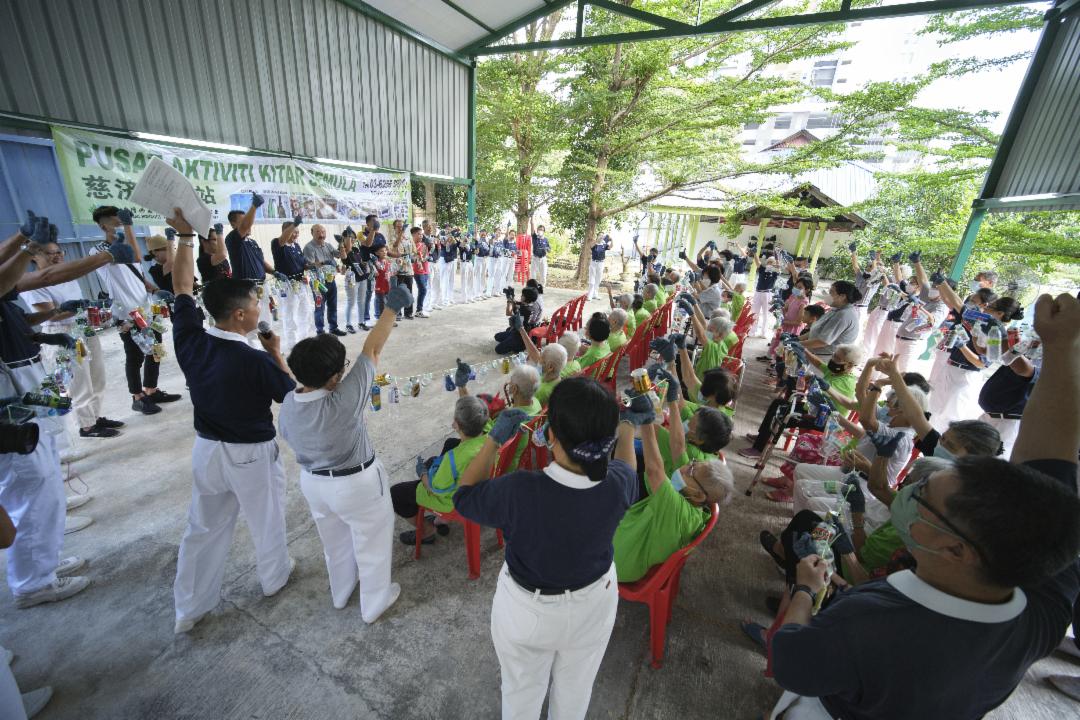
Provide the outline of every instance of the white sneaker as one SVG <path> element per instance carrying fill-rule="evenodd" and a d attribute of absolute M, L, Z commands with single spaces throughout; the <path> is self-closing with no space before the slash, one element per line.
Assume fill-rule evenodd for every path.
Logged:
<path fill-rule="evenodd" d="M 287 585 L 296 566 L 296 562 L 294 558 L 290 557 L 289 560 L 289 570 L 286 579 L 279 588 L 276 589 L 271 592 L 264 591 L 264 597 L 271 597 L 275 595 Z"/>
<path fill-rule="evenodd" d="M 191 629 L 205 617 L 205 614 L 192 618 L 176 619 L 174 626 L 174 634 L 181 634 L 189 632 Z"/>
<path fill-rule="evenodd" d="M 60 601 L 76 594 L 86 589 L 90 583 L 89 578 L 81 576 L 59 578 L 52 584 L 35 592 L 15 596 L 15 604 L 17 608 L 23 609 L 44 603 Z"/>
<path fill-rule="evenodd" d="M 6 648 L 0 648 L 3 652 L 0 655 L 0 661 L 5 665 L 10 666 L 13 661 L 15 656 L 14 652 Z"/>
<path fill-rule="evenodd" d="M 65 463 L 74 462 L 82 459 L 86 457 L 90 454 L 90 448 L 84 445 L 79 445 L 81 446 L 67 448 L 59 453 L 60 460 Z"/>
<path fill-rule="evenodd" d="M 399 583 L 391 583 L 389 587 L 388 601 L 377 610 L 367 615 L 361 614 L 365 623 L 371 624 L 377 621 L 381 615 L 397 601 L 400 595 L 401 589 Z"/>
<path fill-rule="evenodd" d="M 49 686 L 44 687 L 25 693 L 21 693 L 22 703 L 27 720 L 34 717 L 41 712 L 51 699 L 54 690 Z"/>
<path fill-rule="evenodd" d="M 79 494 L 77 495 L 70 495 L 66 496 L 66 510 L 70 511 L 84 505 L 94 498 L 89 494 Z"/>
<path fill-rule="evenodd" d="M 61 559 L 55 571 L 56 575 L 60 577 L 68 576 L 86 566 L 86 559 L 76 556 L 73 556 Z"/>
<path fill-rule="evenodd" d="M 93 519 L 87 516 L 72 515 L 65 517 L 65 535 L 80 531 L 93 523 Z"/>

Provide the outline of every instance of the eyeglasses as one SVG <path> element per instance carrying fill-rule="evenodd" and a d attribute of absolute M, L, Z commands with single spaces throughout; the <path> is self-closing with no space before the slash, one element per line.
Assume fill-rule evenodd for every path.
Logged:
<path fill-rule="evenodd" d="M 956 536 L 972 547 L 981 558 L 986 559 L 982 549 L 951 521 L 927 502 L 921 495 L 928 484 L 929 476 L 922 478 L 914 484 L 911 497 L 919 504 L 944 524 L 945 528 L 940 527 L 920 517 L 921 521 L 940 531 Z"/>
<path fill-rule="evenodd" d="M 343 367 L 342 368 L 342 372 L 349 368 L 351 364 L 351 360 L 347 358 L 344 361 Z"/>

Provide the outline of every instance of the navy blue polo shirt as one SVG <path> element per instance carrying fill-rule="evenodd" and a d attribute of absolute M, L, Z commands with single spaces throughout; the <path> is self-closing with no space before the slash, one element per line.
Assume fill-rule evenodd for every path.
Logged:
<path fill-rule="evenodd" d="M 306 262 L 301 249 L 295 243 L 287 244 L 282 244 L 276 238 L 271 245 L 272 256 L 275 270 L 282 273 L 291 278 L 301 275 L 304 271 Z"/>
<path fill-rule="evenodd" d="M 174 348 L 178 362 L 185 376 L 194 409 L 194 428 L 200 434 L 229 443 L 258 443 L 275 439 L 275 430 L 271 407 L 272 400 L 281 403 L 287 394 L 295 389 L 295 381 L 279 368 L 268 353 L 254 348 L 231 333 L 225 338 L 217 328 L 205 329 L 192 296 L 183 294 L 176 297 L 172 316 Z"/>
<path fill-rule="evenodd" d="M 916 572 L 905 570 L 842 593 L 807 625 L 783 625 L 772 639 L 773 675 L 782 688 L 806 697 L 819 697 L 830 717 L 858 720 L 885 718 L 946 718 L 953 720 L 981 718 L 1006 700 L 1034 662 L 1050 654 L 1058 645 L 1072 619 L 1072 607 L 1080 588 L 1080 570 L 1075 560 L 1058 574 L 1038 584 L 1015 589 L 1011 601 L 996 605 L 971 602 L 943 593 L 919 579 Z M 1023 463 L 1076 491 L 1077 464 L 1056 460 L 1041 460 Z"/>
<path fill-rule="evenodd" d="M 600 241 L 593 245 L 591 249 L 591 260 L 599 262 L 605 259 L 607 250 L 610 248 L 609 240 L 604 241 Z"/>
<path fill-rule="evenodd" d="M 454 507 L 461 515 L 482 525 L 502 529 L 506 543 L 506 562 L 511 572 L 523 582 L 538 588 L 558 589 L 581 587 L 598 579 L 610 568 L 614 557 L 612 541 L 615 531 L 625 512 L 638 498 L 638 483 L 635 469 L 620 460 L 609 463 L 606 477 L 596 484 L 584 476 L 574 474 L 553 462 L 544 472 L 518 471 L 474 485 L 459 488 L 453 496 Z"/>
<path fill-rule="evenodd" d="M 249 237 L 243 239 L 235 228 L 225 238 L 226 247 L 235 277 L 239 279 L 258 280 L 265 280 L 265 268 L 263 251 L 256 241 Z"/>
<path fill-rule="evenodd" d="M 534 233 L 532 236 L 532 255 L 539 258 L 544 258 L 550 249 L 550 244 L 547 238 L 541 235 Z"/>
<path fill-rule="evenodd" d="M 516 257 L 516 242 L 511 239 L 504 238 L 499 244 L 499 246 L 501 253 L 504 257 Z"/>
<path fill-rule="evenodd" d="M 478 240 L 476 247 L 476 255 L 481 258 L 486 258 L 491 254 L 491 250 L 490 246 L 486 240 Z"/>
<path fill-rule="evenodd" d="M 371 262 L 375 256 L 378 249 L 387 245 L 385 237 L 382 233 L 377 232 L 371 246 L 358 245 L 363 262 Z"/>
<path fill-rule="evenodd" d="M 1037 367 L 1031 378 L 1020 376 L 1012 370 L 1010 366 L 1003 365 L 984 382 L 979 397 L 979 406 L 988 413 L 1015 415 L 1022 415 L 1030 394 L 1039 375 Z"/>
<path fill-rule="evenodd" d="M 453 261 L 457 258 L 458 248 L 456 242 L 449 238 L 443 240 L 441 246 L 440 255 L 443 261 L 448 263 Z"/>
<path fill-rule="evenodd" d="M 761 292 L 767 292 L 773 290 L 779 276 L 778 271 L 765 269 L 763 265 L 759 270 L 756 283 L 756 291 Z"/>
<path fill-rule="evenodd" d="M 6 363 L 12 363 L 31 358 L 40 353 L 40 346 L 29 339 L 29 335 L 34 334 L 32 329 L 26 320 L 26 313 L 17 301 L 19 293 L 15 288 L 0 298 L 0 358 Z"/>
<path fill-rule="evenodd" d="M 747 257 L 740 255 L 734 257 L 732 263 L 733 273 L 738 274 L 746 273 L 749 261 Z"/>
<path fill-rule="evenodd" d="M 949 350 L 949 362 L 966 370 L 971 371 L 975 371 L 979 369 L 969 361 L 965 354 L 962 351 L 960 346 Z M 972 340 L 968 340 L 965 344 L 967 348 L 975 354 L 980 355 Z"/>

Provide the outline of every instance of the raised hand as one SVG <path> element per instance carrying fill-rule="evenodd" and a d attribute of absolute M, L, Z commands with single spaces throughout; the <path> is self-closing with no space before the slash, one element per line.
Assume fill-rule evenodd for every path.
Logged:
<path fill-rule="evenodd" d="M 49 222 L 47 217 L 39 217 L 37 219 L 37 223 L 33 235 L 33 241 L 41 245 L 43 245 L 49 242 Z"/>
<path fill-rule="evenodd" d="M 913 265 L 921 263 L 922 250 L 917 250 L 912 252 L 908 256 L 909 262 Z"/>
<path fill-rule="evenodd" d="M 263 205 L 266 199 L 261 195 L 253 191 L 252 193 L 251 206 L 257 209 Z"/>
<path fill-rule="evenodd" d="M 213 229 L 220 239 L 223 235 L 223 224 L 219 222 L 214 224 Z"/>
<path fill-rule="evenodd" d="M 165 236 L 168 242 L 172 243 L 177 233 L 175 229 L 171 227 L 167 227 L 165 230 Z"/>
<path fill-rule="evenodd" d="M 293 222 L 294 227 L 299 227 L 302 223 L 302 217 L 300 214 L 296 214 L 298 215 L 295 215 L 292 222 Z"/>
<path fill-rule="evenodd" d="M 49 223 L 49 242 L 54 243 L 58 243 L 58 228 L 56 225 Z"/>
<path fill-rule="evenodd" d="M 679 299 L 676 304 L 681 309 L 688 315 L 693 315 L 693 306 L 690 302 L 685 299 Z"/>
<path fill-rule="evenodd" d="M 664 399 L 666 403 L 678 402 L 680 395 L 680 388 L 679 381 L 662 365 L 657 364 L 649 369 L 649 373 L 653 378 L 655 382 L 665 379 L 668 383 Z"/>
<path fill-rule="evenodd" d="M 883 431 L 871 432 L 866 434 L 868 438 L 874 446 L 878 457 L 889 458 L 895 455 L 898 445 L 903 435 L 900 433 L 891 434 Z"/>
<path fill-rule="evenodd" d="M 413 303 L 413 296 L 406 287 L 401 284 L 391 289 L 384 299 L 384 306 L 393 310 L 395 314 Z"/>
<path fill-rule="evenodd" d="M 687 255 L 685 251 L 685 249 L 681 249 L 677 256 L 681 259 L 686 260 L 687 260 Z"/>
<path fill-rule="evenodd" d="M 674 345 L 678 349 L 685 349 L 686 345 L 686 335 L 681 333 L 670 333 L 669 338 Z"/>
<path fill-rule="evenodd" d="M 630 422 L 633 426 L 640 426 L 652 423 L 655 419 L 655 411 L 652 403 L 646 394 L 641 394 L 635 395 L 628 389 L 626 393 L 630 400 L 629 406 L 624 406 L 620 412 L 620 419 Z"/>
<path fill-rule="evenodd" d="M 902 253 L 900 252 L 895 253 L 889 258 L 890 262 L 894 264 L 899 263 L 902 258 Z"/>
<path fill-rule="evenodd" d="M 655 350 L 665 362 L 673 362 L 676 354 L 676 349 L 673 342 L 667 338 L 660 337 L 655 339 L 650 342 L 650 349 Z"/>
<path fill-rule="evenodd" d="M 849 251 L 853 253 L 856 252 L 858 244 L 856 244 L 858 243 L 853 241 L 847 246 Z"/>
<path fill-rule="evenodd" d="M 937 270 L 931 275 L 930 280 L 933 285 L 936 286 L 946 282 L 946 278 L 939 268 L 939 270 Z"/>
<path fill-rule="evenodd" d="M 121 208 L 118 212 L 118 217 L 122 225 L 129 226 L 133 224 L 133 212 L 129 209 L 125 208 Z"/>
<path fill-rule="evenodd" d="M 454 376 L 454 384 L 456 388 L 465 388 L 472 373 L 472 370 L 470 366 L 459 358 L 456 359 L 456 370 Z"/>
<path fill-rule="evenodd" d="M 509 408 L 502 411 L 498 416 L 493 426 L 487 435 L 498 445 L 503 445 L 516 434 L 520 425 L 529 418 L 527 413 L 519 408 Z"/>
<path fill-rule="evenodd" d="M 678 296 L 680 300 L 684 300 L 692 305 L 696 305 L 698 301 L 691 293 L 683 292 Z"/>
<path fill-rule="evenodd" d="M 424 476 L 428 472 L 428 468 L 426 462 L 422 456 L 418 455 L 416 459 L 416 463 L 415 468 L 417 477 L 419 478 Z"/>
<path fill-rule="evenodd" d="M 121 264 L 134 263 L 136 260 L 134 250 L 126 243 L 114 243 L 105 250 L 112 256 L 112 264 Z"/>
<path fill-rule="evenodd" d="M 843 493 L 852 513 L 865 513 L 866 507 L 866 499 L 858 480 L 858 475 L 855 473 L 850 473 L 845 478 L 843 482 Z"/>
<path fill-rule="evenodd" d="M 20 232 L 24 237 L 29 239 L 34 236 L 37 225 L 37 217 L 32 210 L 27 210 L 27 219 L 20 227 Z"/>

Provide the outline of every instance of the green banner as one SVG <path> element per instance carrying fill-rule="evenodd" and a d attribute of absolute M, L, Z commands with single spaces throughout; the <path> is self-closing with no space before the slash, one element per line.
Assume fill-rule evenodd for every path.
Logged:
<path fill-rule="evenodd" d="M 52 131 L 74 222 L 91 224 L 93 210 L 100 205 L 131 206 L 131 193 L 151 158 L 159 157 L 184 175 L 211 210 L 214 222 L 225 222 L 229 210 L 248 210 L 252 191 L 263 195 L 267 202 L 257 210 L 256 222 L 279 223 L 300 214 L 308 220 L 360 224 L 368 213 L 384 219 L 409 218 L 410 184 L 407 173 L 370 172 L 280 157 L 236 154 L 214 150 L 174 146 L 55 126 Z M 150 224 L 161 224 L 161 217 L 143 208 L 133 207 L 137 220 Z"/>

